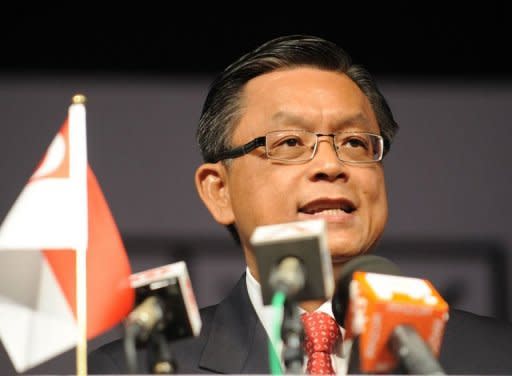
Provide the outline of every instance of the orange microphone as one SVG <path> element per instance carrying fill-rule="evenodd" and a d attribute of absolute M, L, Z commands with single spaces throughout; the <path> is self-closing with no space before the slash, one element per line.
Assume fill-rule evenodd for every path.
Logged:
<path fill-rule="evenodd" d="M 333 300 L 333 312 L 338 322 L 346 328 L 345 338 L 347 347 L 356 346 L 351 351 L 359 361 L 358 365 L 361 371 L 367 373 L 383 373 L 395 371 L 398 366 L 403 367 L 408 374 L 445 374 L 437 360 L 446 323 L 448 319 L 448 305 L 429 281 L 422 279 L 400 276 L 396 265 L 379 256 L 368 255 L 359 257 L 347 263 L 342 271 Z"/>

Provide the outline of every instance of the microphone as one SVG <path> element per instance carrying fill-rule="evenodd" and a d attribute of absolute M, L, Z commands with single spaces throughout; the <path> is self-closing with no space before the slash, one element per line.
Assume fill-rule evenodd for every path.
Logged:
<path fill-rule="evenodd" d="M 379 373 L 392 372 L 397 368 L 398 360 L 409 374 L 445 374 L 437 360 L 446 323 L 449 317 L 447 304 L 428 280 L 401 276 L 398 267 L 390 261 L 382 257 L 373 255 L 363 255 L 346 263 L 338 280 L 332 302 L 333 313 L 339 324 L 345 327 L 346 346 L 357 343 L 356 354 L 361 371 L 367 373 Z"/>
<path fill-rule="evenodd" d="M 161 373 L 165 374 L 174 373 L 177 368 L 172 359 L 168 342 L 187 337 L 198 336 L 202 327 L 202 323 L 185 262 L 181 261 L 130 275 L 130 283 L 136 294 L 136 307 L 126 318 L 124 324 L 125 330 L 124 347 L 127 364 L 130 373 L 135 374 L 138 370 L 137 364 L 136 347 L 149 345 L 148 360 L 150 373 Z"/>
<path fill-rule="evenodd" d="M 332 300 L 333 315 L 338 323 L 343 326 L 347 314 L 346 310 L 349 303 L 349 287 L 353 277 L 353 273 L 357 271 L 372 272 L 381 274 L 396 275 L 402 275 L 397 265 L 393 263 L 389 260 L 383 257 L 375 255 L 364 255 L 353 258 L 344 265 L 336 284 L 336 290 Z"/>
<path fill-rule="evenodd" d="M 168 340 L 175 340 L 186 337 L 199 335 L 202 324 L 185 261 L 179 262 L 158 267 L 130 275 L 130 283 L 136 294 L 136 307 L 128 316 L 125 322 L 126 326 L 134 326 L 138 328 L 138 340 L 142 343 L 146 341 L 153 330 L 164 331 Z"/>
<path fill-rule="evenodd" d="M 283 362 L 286 368 L 286 373 L 297 374 L 302 373 L 303 365 L 303 327 L 297 303 L 301 301 L 316 299 L 326 299 L 332 295 L 334 288 L 334 282 L 330 254 L 327 248 L 326 229 L 325 221 L 321 219 L 270 225 L 257 227 L 251 237 L 250 241 L 253 248 L 259 274 L 263 304 L 268 305 L 280 302 L 284 294 L 283 314 L 280 334 L 282 342 L 282 352 Z M 269 358 L 272 370 L 281 373 L 280 361 L 276 355 L 271 342 L 269 342 Z M 273 302 L 274 297 L 278 298 Z"/>
<path fill-rule="evenodd" d="M 264 306 L 271 304 L 273 295 L 278 291 L 283 292 L 287 297 L 300 301 L 315 299 L 328 299 L 334 291 L 334 282 L 329 252 L 327 247 L 326 228 L 325 221 L 318 219 L 262 226 L 256 228 L 251 237 L 250 241 L 253 247 L 259 273 L 263 302 Z"/>

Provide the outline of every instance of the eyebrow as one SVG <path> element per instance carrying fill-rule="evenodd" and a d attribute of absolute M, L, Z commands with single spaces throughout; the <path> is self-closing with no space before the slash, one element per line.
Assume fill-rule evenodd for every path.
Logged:
<path fill-rule="evenodd" d="M 273 115 L 271 119 L 274 124 L 290 124 L 298 126 L 302 128 L 313 128 L 314 124 L 302 116 L 291 112 L 279 111 Z M 361 112 L 356 113 L 356 114 L 348 116 L 342 116 L 331 124 L 336 129 L 353 125 L 360 125 L 366 128 L 370 127 L 370 122 L 367 116 L 366 116 Z"/>

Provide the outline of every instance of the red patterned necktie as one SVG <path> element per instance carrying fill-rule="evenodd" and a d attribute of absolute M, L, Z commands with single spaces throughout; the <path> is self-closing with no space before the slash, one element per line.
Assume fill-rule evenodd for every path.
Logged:
<path fill-rule="evenodd" d="M 308 374 L 335 374 L 331 361 L 331 355 L 335 345 L 341 335 L 340 330 L 335 320 L 327 314 L 322 312 L 303 313 L 302 318 L 304 327 L 305 337 L 304 343 L 306 352 L 308 356 L 307 366 L 306 370 Z"/>

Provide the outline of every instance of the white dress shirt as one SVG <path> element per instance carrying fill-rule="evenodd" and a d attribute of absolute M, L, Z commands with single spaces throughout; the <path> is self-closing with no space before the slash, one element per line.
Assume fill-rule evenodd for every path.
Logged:
<path fill-rule="evenodd" d="M 258 316 L 270 339 L 274 342 L 273 327 L 278 319 L 282 323 L 282 312 L 276 313 L 274 307 L 270 305 L 263 305 L 260 285 L 250 272 L 249 267 L 246 270 L 246 283 L 250 300 Z M 346 374 L 347 366 L 347 362 L 341 355 L 341 345 L 335 354 L 331 355 L 333 367 L 337 375 L 342 375 Z M 333 317 L 331 301 L 328 300 L 319 307 L 316 311 L 321 311 Z M 277 343 L 272 343 L 277 354 L 281 354 L 282 346 L 282 340 Z M 307 363 L 307 357 L 304 358 L 304 370 Z M 304 313 L 306 311 L 299 307 L 300 313 Z M 344 330 L 341 326 L 340 329 L 343 337 L 344 334 Z M 284 364 L 281 358 L 282 368 Z M 275 317 L 277 313 L 280 317 Z"/>

